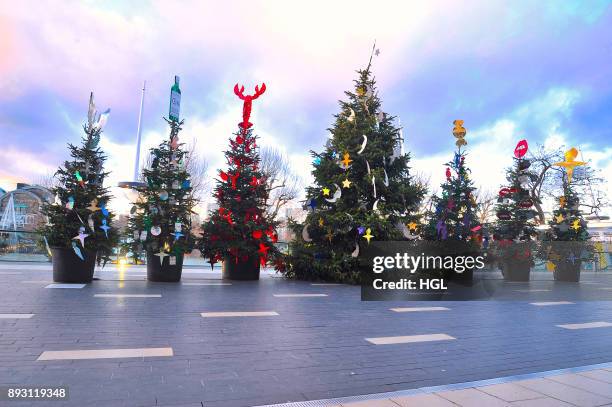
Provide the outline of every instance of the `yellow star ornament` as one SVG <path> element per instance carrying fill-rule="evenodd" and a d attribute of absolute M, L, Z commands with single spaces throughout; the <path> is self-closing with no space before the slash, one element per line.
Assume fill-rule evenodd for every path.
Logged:
<path fill-rule="evenodd" d="M 411 222 L 407 224 L 407 226 L 410 230 L 414 230 L 416 231 L 418 224 L 414 222 Z"/>
<path fill-rule="evenodd" d="M 319 226 L 321 226 L 321 228 L 324 224 L 324 222 L 323 218 L 320 218 L 319 221 Z"/>
<path fill-rule="evenodd" d="M 322 192 L 324 196 L 329 196 L 330 194 L 330 189 L 325 187 L 325 188 L 322 189 Z"/>
<path fill-rule="evenodd" d="M 552 272 L 554 272 L 556 268 L 556 265 L 550 260 L 546 262 L 546 267 L 547 271 Z"/>
<path fill-rule="evenodd" d="M 367 227 L 366 232 L 363 236 L 367 241 L 369 245 L 371 239 L 374 237 L 371 233 L 371 229 Z"/>
<path fill-rule="evenodd" d="M 557 223 L 561 223 L 564 219 L 564 218 L 562 214 L 558 214 L 555 218 L 555 219 Z"/>
<path fill-rule="evenodd" d="M 576 232 L 581 228 L 580 221 L 577 219 L 573 221 L 571 228 L 575 230 Z"/>
<path fill-rule="evenodd" d="M 350 188 L 352 182 L 350 180 L 346 179 L 343 182 L 342 180 L 342 184 L 344 188 Z"/>

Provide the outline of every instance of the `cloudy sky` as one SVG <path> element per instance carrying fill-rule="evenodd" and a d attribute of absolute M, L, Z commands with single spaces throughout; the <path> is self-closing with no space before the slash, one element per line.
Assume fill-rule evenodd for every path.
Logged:
<path fill-rule="evenodd" d="M 253 121 L 262 143 L 283 149 L 299 173 L 309 174 L 309 149 L 321 150 L 344 90 L 351 88 L 356 69 L 366 66 L 374 38 L 380 51 L 373 65 L 385 111 L 401 117 L 407 150 L 412 153 L 414 170 L 430 175 L 435 185 L 443 178 L 444 166 L 453 151 L 452 120 L 465 119 L 473 177 L 478 185 L 495 190 L 503 180 L 503 168 L 510 164 L 515 142 L 526 137 L 531 145 L 576 146 L 593 166 L 612 172 L 612 7 L 609 1 L 430 1 L 426 2 L 340 1 L 47 1 L 23 1 L 1 3 L 0 9 L 0 187 L 10 189 L 18 181 L 31 182 L 51 172 L 67 157 L 66 143 L 80 140 L 90 90 L 94 91 L 98 107 L 113 109 L 101 145 L 109 155 L 110 183 L 131 179 L 139 103 L 143 79 L 147 81 L 143 134 L 143 150 L 160 142 L 168 133 L 161 116 L 167 115 L 169 91 L 175 73 L 181 76 L 181 113 L 186 122 L 182 141 L 195 140 L 212 171 L 222 165 L 222 152 L 241 115 L 241 104 L 231 92 L 235 82 L 245 83 L 247 90 L 264 81 L 269 91 L 255 103 Z"/>

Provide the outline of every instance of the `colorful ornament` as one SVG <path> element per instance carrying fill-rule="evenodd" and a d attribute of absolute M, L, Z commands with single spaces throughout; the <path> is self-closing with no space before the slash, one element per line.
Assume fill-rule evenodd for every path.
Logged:
<path fill-rule="evenodd" d="M 567 173 L 568 183 L 571 183 L 575 167 L 579 166 L 583 166 L 588 163 L 580 161 L 574 161 L 578 154 L 578 150 L 574 147 L 565 152 L 564 158 L 565 156 L 565 161 L 556 163 L 552 165 L 563 167 L 566 169 Z"/>
<path fill-rule="evenodd" d="M 361 226 L 360 225 L 357 229 L 359 235 L 363 235 L 365 232 L 365 227 Z"/>
<path fill-rule="evenodd" d="M 83 261 L 84 261 L 84 257 L 77 243 L 73 241 L 72 244 L 72 246 L 73 250 L 78 257 Z"/>
<path fill-rule="evenodd" d="M 169 196 L 168 192 L 164 190 L 161 190 L 158 195 L 160 200 L 164 201 L 168 200 Z"/>
<path fill-rule="evenodd" d="M 160 226 L 155 226 L 151 227 L 150 231 L 153 236 L 158 236 L 160 235 L 162 231 Z"/>
<path fill-rule="evenodd" d="M 375 236 L 371 234 L 371 229 L 367 227 L 366 232 L 363 236 L 367 241 L 369 245 L 371 239 Z"/>
<path fill-rule="evenodd" d="M 326 201 L 330 203 L 334 203 L 341 197 L 342 193 L 341 188 L 336 184 L 333 185 L 336 187 L 336 191 L 335 191 L 333 196 L 330 200 L 330 198 L 325 198 Z M 328 191 L 327 195 L 329 195 L 329 188 Z"/>
<path fill-rule="evenodd" d="M 527 153 L 528 149 L 528 141 L 523 139 L 518 142 L 515 148 L 514 152 L 514 156 L 519 159 L 523 157 Z"/>
<path fill-rule="evenodd" d="M 68 201 L 65 206 L 66 208 L 67 209 L 72 210 L 74 207 L 75 202 L 74 197 L 70 196 L 69 198 L 68 196 Z"/>
<path fill-rule="evenodd" d="M 102 224 L 100 227 L 104 232 L 105 233 L 105 237 L 108 238 L 108 230 L 112 228 L 109 225 L 108 227 L 107 221 L 106 219 L 102 219 Z"/>
<path fill-rule="evenodd" d="M 581 220 L 577 219 L 573 221 L 572 224 L 571 228 L 575 230 L 576 232 L 581 228 L 580 221 Z"/>
<path fill-rule="evenodd" d="M 90 235 L 85 233 L 85 227 L 81 227 L 80 226 L 78 235 L 72 238 L 74 240 L 79 240 L 81 244 L 81 247 L 85 248 L 84 247 L 84 240 Z"/>
<path fill-rule="evenodd" d="M 546 263 L 546 267 L 547 271 L 552 272 L 554 272 L 556 268 L 556 264 L 549 260 Z"/>
<path fill-rule="evenodd" d="M 330 189 L 326 187 L 325 186 L 322 190 L 323 197 L 324 196 L 329 196 L 330 192 Z"/>
<path fill-rule="evenodd" d="M 558 214 L 555 218 L 556 222 L 559 223 L 563 222 L 564 218 L 562 214 Z"/>
<path fill-rule="evenodd" d="M 346 188 L 350 188 L 352 182 L 350 180 L 346 179 L 342 181 L 343 187 Z"/>
<path fill-rule="evenodd" d="M 466 145 L 467 145 L 467 140 L 466 142 L 464 138 L 466 134 L 466 130 L 463 126 L 464 121 L 462 120 L 454 120 L 453 122 L 454 126 L 453 131 L 453 135 L 457 138 L 456 142 L 456 146 L 459 147 Z"/>

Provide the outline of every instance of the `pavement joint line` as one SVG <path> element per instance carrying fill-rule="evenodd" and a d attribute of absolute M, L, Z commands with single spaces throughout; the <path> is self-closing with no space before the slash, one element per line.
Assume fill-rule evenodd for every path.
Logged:
<path fill-rule="evenodd" d="M 275 311 L 225 311 L 223 312 L 202 312 L 201 315 L 204 318 L 227 317 L 252 317 L 275 316 L 280 315 Z"/>
<path fill-rule="evenodd" d="M 27 319 L 31 318 L 36 314 L 25 314 L 27 313 L 22 314 L 18 314 L 16 313 L 12 314 L 8 313 L 4 314 L 0 313 L 0 319 Z"/>
<path fill-rule="evenodd" d="M 518 292 L 522 292 L 526 293 L 533 292 L 548 292 L 553 291 L 550 289 L 526 289 L 522 290 L 514 290 L 512 291 Z"/>
<path fill-rule="evenodd" d="M 329 294 L 315 293 L 293 293 L 289 294 L 273 294 L 274 297 L 281 298 L 300 298 L 305 297 L 303 298 L 312 297 L 327 297 L 328 295 Z"/>
<path fill-rule="evenodd" d="M 546 301 L 544 302 L 532 302 L 529 304 L 536 306 L 547 306 L 564 305 L 575 304 L 574 302 L 564 301 Z"/>
<path fill-rule="evenodd" d="M 21 281 L 21 283 L 28 284 L 52 284 L 53 282 L 49 280 L 27 280 L 25 281 Z"/>
<path fill-rule="evenodd" d="M 94 294 L 93 296 L 97 298 L 160 298 L 163 296 L 160 294 L 118 294 L 106 293 L 102 293 L 100 294 Z"/>
<path fill-rule="evenodd" d="M 450 310 L 450 308 L 444 307 L 400 307 L 396 308 L 390 308 L 390 311 L 397 312 L 397 313 L 410 312 L 415 312 L 436 311 L 443 311 Z"/>
<path fill-rule="evenodd" d="M 40 356 L 35 360 L 39 361 L 60 360 L 102 359 L 129 358 L 155 357 L 166 356 L 173 356 L 173 349 L 169 347 L 165 347 L 163 348 L 142 348 L 120 349 L 71 350 L 55 351 L 43 351 Z"/>
<path fill-rule="evenodd" d="M 595 322 L 582 323 L 568 324 L 563 324 L 555 325 L 558 327 L 571 330 L 586 329 L 612 327 L 612 323 L 603 321 L 597 321 Z"/>
<path fill-rule="evenodd" d="M 412 389 L 389 392 L 368 394 L 362 395 L 296 402 L 262 405 L 255 407 L 328 407 L 341 405 L 344 403 L 349 403 L 363 401 L 382 400 L 414 395 L 421 394 L 430 394 L 445 391 L 459 390 L 513 382 L 532 379 L 544 378 L 563 374 L 578 373 L 594 370 L 612 368 L 612 362 L 552 370 L 487 379 L 482 380 L 416 388 Z"/>
<path fill-rule="evenodd" d="M 213 282 L 182 282 L 181 285 L 190 286 L 231 286 L 232 284 L 233 283 Z"/>
<path fill-rule="evenodd" d="M 80 289 L 84 288 L 87 284 L 67 284 L 57 283 L 53 283 L 48 285 L 44 288 L 55 289 Z"/>
<path fill-rule="evenodd" d="M 437 341 L 455 340 L 456 338 L 446 334 L 440 333 L 435 334 L 429 334 L 417 335 L 401 336 L 381 337 L 363 338 L 367 341 L 375 345 L 405 344 L 406 343 L 417 343 Z"/>
<path fill-rule="evenodd" d="M 340 286 L 344 284 L 334 283 L 312 283 L 309 285 L 314 286 Z"/>

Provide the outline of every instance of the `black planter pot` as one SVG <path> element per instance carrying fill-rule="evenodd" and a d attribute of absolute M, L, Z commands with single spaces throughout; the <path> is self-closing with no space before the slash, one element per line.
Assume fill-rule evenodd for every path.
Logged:
<path fill-rule="evenodd" d="M 568 282 L 580 282 L 580 277 L 581 261 L 577 260 L 574 264 L 567 262 L 560 262 L 556 267 L 553 273 L 555 281 Z"/>
<path fill-rule="evenodd" d="M 163 261 L 160 261 L 160 257 L 155 255 L 152 251 L 147 251 L 147 280 L 153 282 L 179 282 L 181 278 L 183 262 L 183 255 L 179 255 L 175 256 L 176 264 L 170 265 L 170 256 L 164 256 Z"/>
<path fill-rule="evenodd" d="M 530 281 L 530 275 L 531 263 L 523 261 L 506 261 L 501 264 L 501 268 L 503 276 L 506 281 Z"/>
<path fill-rule="evenodd" d="M 224 259 L 222 269 L 222 275 L 223 279 L 234 280 L 258 280 L 260 272 L 260 263 L 258 257 L 253 257 L 244 262 L 240 261 L 236 262 L 233 258 L 228 257 Z"/>
<path fill-rule="evenodd" d="M 86 284 L 92 281 L 95 268 L 96 252 L 81 249 L 84 259 L 83 261 L 77 256 L 73 249 L 59 248 L 51 248 L 52 255 L 53 277 L 53 281 L 59 283 L 73 283 Z"/>

